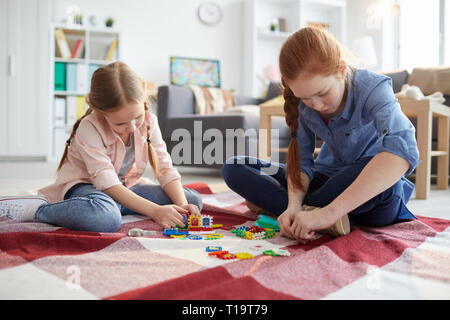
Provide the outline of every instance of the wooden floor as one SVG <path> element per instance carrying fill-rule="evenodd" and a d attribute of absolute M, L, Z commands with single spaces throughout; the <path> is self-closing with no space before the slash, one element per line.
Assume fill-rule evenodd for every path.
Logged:
<path fill-rule="evenodd" d="M 38 189 L 52 183 L 56 176 L 56 171 L 57 163 L 37 162 L 0 162 L 0 195 L 16 195 L 35 194 Z M 436 185 L 432 185 L 430 195 L 427 200 L 417 200 L 413 197 L 408 204 L 408 208 L 417 215 L 450 219 L 450 189 L 446 190 L 437 190 Z M 178 169 L 182 177 L 182 184 L 197 182 L 203 182 L 209 185 L 213 192 L 231 192 L 223 180 L 219 169 L 207 169 L 197 168 L 179 167 Z M 145 176 L 150 178 L 153 176 L 151 170 L 147 169 Z"/>

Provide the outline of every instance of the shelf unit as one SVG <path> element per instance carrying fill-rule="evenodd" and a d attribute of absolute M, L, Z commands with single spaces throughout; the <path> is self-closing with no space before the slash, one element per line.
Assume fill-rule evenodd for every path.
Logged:
<path fill-rule="evenodd" d="M 244 27 L 245 31 L 244 36 L 244 94 L 257 97 L 263 96 L 266 89 L 268 80 L 265 74 L 265 68 L 269 65 L 275 65 L 278 69 L 278 56 L 282 45 L 289 35 L 301 28 L 313 23 L 320 23 L 328 25 L 328 29 L 341 43 L 346 44 L 346 0 L 244 0 Z M 277 28 L 273 31 L 270 30 L 270 23 L 279 18 L 285 18 L 285 30 L 281 31 Z"/>
<path fill-rule="evenodd" d="M 62 25 L 55 24 L 50 26 L 50 77 L 49 81 L 51 110 L 50 115 L 51 131 L 49 135 L 51 138 L 47 159 L 51 161 L 58 161 L 62 155 L 65 146 L 65 142 L 68 138 L 71 132 L 74 122 L 83 114 L 87 108 L 85 101 L 85 97 L 90 88 L 90 80 L 93 72 L 99 67 L 120 59 L 120 34 L 116 29 L 104 28 L 69 27 Z M 55 30 L 62 30 L 68 44 L 71 55 L 75 48 L 77 41 L 82 39 L 84 47 L 82 56 L 78 58 L 72 58 L 62 57 L 57 42 L 55 35 Z M 114 41 L 116 44 L 110 60 L 106 60 L 107 54 Z M 61 86 L 57 88 L 55 78 Z M 64 76 L 60 73 L 64 70 Z M 65 83 L 60 82 L 64 79 Z M 60 69 L 56 70 L 58 66 Z"/>

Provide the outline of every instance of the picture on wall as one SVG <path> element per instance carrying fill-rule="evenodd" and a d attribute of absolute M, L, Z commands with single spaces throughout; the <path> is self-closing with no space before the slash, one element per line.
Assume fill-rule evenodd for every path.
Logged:
<path fill-rule="evenodd" d="M 177 85 L 196 85 L 206 87 L 214 87 L 219 88 L 221 87 L 220 72 L 220 65 L 219 60 L 194 58 L 180 57 L 170 57 L 170 79 L 172 84 Z"/>

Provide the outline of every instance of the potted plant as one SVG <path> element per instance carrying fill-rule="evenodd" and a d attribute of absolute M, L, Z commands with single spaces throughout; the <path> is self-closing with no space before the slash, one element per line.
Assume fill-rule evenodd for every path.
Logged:
<path fill-rule="evenodd" d="M 110 17 L 108 17 L 105 22 L 106 27 L 113 27 L 114 22 L 114 18 Z"/>

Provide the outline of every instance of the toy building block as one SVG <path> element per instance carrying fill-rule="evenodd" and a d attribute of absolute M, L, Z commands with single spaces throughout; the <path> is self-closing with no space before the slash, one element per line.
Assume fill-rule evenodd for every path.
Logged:
<path fill-rule="evenodd" d="M 217 233 L 212 233 L 207 235 L 206 234 L 206 239 L 209 240 L 216 240 L 220 239 L 224 237 L 224 235 Z"/>
<path fill-rule="evenodd" d="M 269 217 L 265 215 L 260 215 L 259 214 L 258 219 L 255 223 L 256 226 L 263 228 L 268 228 L 278 231 L 280 230 L 279 227 L 278 221 Z"/>
<path fill-rule="evenodd" d="M 188 231 L 184 230 L 179 230 L 175 228 L 171 228 L 173 229 L 165 229 L 163 232 L 163 234 L 168 236 L 173 235 L 188 235 L 189 233 Z"/>
<path fill-rule="evenodd" d="M 215 256 L 223 254 L 226 254 L 230 252 L 225 250 L 224 250 L 221 250 L 217 251 L 213 251 L 208 253 L 208 255 Z"/>
<path fill-rule="evenodd" d="M 200 228 L 201 226 L 201 218 L 197 216 L 191 216 L 189 219 L 189 227 Z"/>
<path fill-rule="evenodd" d="M 226 253 L 222 254 L 216 255 L 218 256 L 216 257 L 224 260 L 235 259 L 237 258 L 236 255 L 235 255 L 231 253 Z"/>
<path fill-rule="evenodd" d="M 206 249 L 207 252 L 211 252 L 222 251 L 222 247 L 220 246 L 207 246 Z"/>
<path fill-rule="evenodd" d="M 237 252 L 239 253 L 234 253 L 235 257 L 240 260 L 251 259 L 255 257 L 251 254 L 246 252 Z"/>
<path fill-rule="evenodd" d="M 202 240 L 203 238 L 201 236 L 195 235 L 187 235 L 186 238 L 192 240 Z"/>

